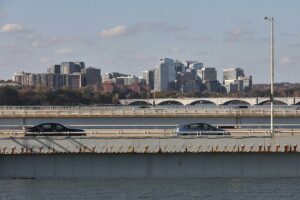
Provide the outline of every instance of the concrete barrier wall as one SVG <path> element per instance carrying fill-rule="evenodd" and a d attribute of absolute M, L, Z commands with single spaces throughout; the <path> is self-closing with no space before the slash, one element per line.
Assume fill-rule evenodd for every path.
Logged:
<path fill-rule="evenodd" d="M 97 138 L 81 137 L 77 138 L 67 137 L 24 137 L 20 138 L 10 137 L 0 139 L 0 178 L 81 178 L 114 177 L 300 177 L 300 136 L 277 136 L 272 138 L 268 137 L 248 137 L 180 138 L 176 137 L 168 138 Z"/>
<path fill-rule="evenodd" d="M 205 153 L 198 154 L 187 153 L 189 154 L 180 153 L 178 154 L 53 154 L 41 155 L 37 154 L 25 155 L 0 155 L 0 178 L 87 178 L 110 177 L 300 177 L 300 153 Z"/>
<path fill-rule="evenodd" d="M 106 154 L 121 153 L 125 154 L 140 153 L 203 153 L 208 153 L 212 152 L 217 153 L 258 153 L 271 152 L 278 153 L 280 152 L 285 154 L 293 152 L 298 152 L 300 155 L 300 135 L 293 136 L 262 137 L 257 137 L 253 136 L 247 137 L 224 137 L 220 136 L 202 137 L 181 137 L 141 138 L 134 138 L 130 137 L 126 138 L 112 138 L 90 137 L 19 137 L 21 138 L 13 137 L 0 138 L 0 156 L 10 154 L 14 155 L 33 154 L 54 154 L 67 153 L 71 154 L 92 153 Z"/>

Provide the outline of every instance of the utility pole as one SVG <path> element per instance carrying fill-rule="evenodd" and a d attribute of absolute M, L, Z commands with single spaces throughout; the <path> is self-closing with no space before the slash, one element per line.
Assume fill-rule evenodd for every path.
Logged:
<path fill-rule="evenodd" d="M 274 17 L 264 17 L 264 19 L 270 21 L 271 23 L 271 91 L 270 96 L 271 108 L 271 112 L 270 129 L 271 135 L 273 138 L 274 132 L 274 64 L 275 66 L 274 61 Z"/>

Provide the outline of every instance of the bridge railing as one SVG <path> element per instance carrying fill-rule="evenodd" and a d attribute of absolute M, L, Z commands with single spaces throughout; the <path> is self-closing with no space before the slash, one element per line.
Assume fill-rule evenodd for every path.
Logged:
<path fill-rule="evenodd" d="M 82 109 L 21 109 L 9 108 L 11 109 L 0 109 L 0 115 L 4 117 L 22 117 L 26 118 L 26 116 L 31 117 L 59 117 L 63 116 L 78 117 L 87 116 L 85 117 L 102 116 L 108 117 L 111 116 L 117 116 L 121 117 L 132 116 L 171 116 L 229 116 L 266 116 L 270 115 L 270 109 L 260 109 L 256 108 L 248 109 L 204 109 L 200 108 L 186 109 L 166 109 L 162 108 L 144 109 L 125 109 L 121 108 L 117 109 L 98 109 L 96 108 Z M 275 108 L 274 114 L 280 116 L 300 116 L 300 110 L 296 109 L 279 109 Z"/>
<path fill-rule="evenodd" d="M 180 105 L 170 105 L 144 106 L 124 106 L 120 105 L 118 106 L 114 105 L 94 106 L 0 106 L 0 111 L 3 110 L 34 110 L 38 111 L 57 110 L 81 110 L 85 111 L 94 110 L 151 110 L 155 109 L 178 110 L 191 110 L 195 109 L 200 110 L 215 110 L 224 109 L 222 110 L 231 109 L 253 110 L 260 109 L 270 109 L 270 105 L 255 105 L 251 106 L 243 107 L 244 105 L 212 105 L 208 104 L 206 105 L 190 105 L 186 106 Z M 300 109 L 300 105 L 274 105 L 274 108 L 280 110 L 280 109 L 285 110 L 293 110 Z"/>

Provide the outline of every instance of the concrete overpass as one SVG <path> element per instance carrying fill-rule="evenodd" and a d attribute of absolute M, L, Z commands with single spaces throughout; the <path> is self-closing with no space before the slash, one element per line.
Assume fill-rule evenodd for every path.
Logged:
<path fill-rule="evenodd" d="M 145 99 L 123 99 L 119 101 L 122 105 L 156 105 L 186 105 L 207 104 L 221 105 L 236 104 L 257 105 L 262 105 L 267 103 L 271 100 L 270 99 L 266 97 L 251 97 L 247 98 L 167 98 Z M 300 97 L 275 97 L 275 104 L 292 105 L 300 105 Z"/>
<path fill-rule="evenodd" d="M 19 178 L 27 179 L 44 178 L 118 178 L 147 177 L 182 177 L 186 178 L 205 177 L 300 177 L 300 135 L 291 132 L 283 135 L 277 135 L 272 138 L 267 136 L 257 137 L 185 137 L 131 138 L 73 137 L 6 137 L 0 138 L 0 179 Z"/>

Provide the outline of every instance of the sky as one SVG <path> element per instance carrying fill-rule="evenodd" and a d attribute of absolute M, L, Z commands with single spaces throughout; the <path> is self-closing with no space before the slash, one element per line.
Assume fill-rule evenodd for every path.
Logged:
<path fill-rule="evenodd" d="M 159 63 L 159 59 L 168 57 L 182 61 L 191 60 L 203 62 L 205 67 L 215 67 L 218 72 L 218 79 L 222 80 L 222 70 L 231 67 L 239 67 L 243 68 L 247 76 L 253 75 L 253 83 L 270 83 L 270 21 L 262 20 L 264 16 L 275 17 L 275 82 L 299 82 L 300 68 L 300 11 L 300 1 L 296 0 L 161 0 L 47 0 L 0 0 L 0 79 L 10 79 L 15 72 L 23 71 L 35 73 L 43 73 L 51 65 L 66 61 L 84 61 L 87 66 L 101 68 L 102 73 L 118 71 L 129 74 L 140 75 L 143 70 L 152 68 Z"/>

